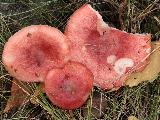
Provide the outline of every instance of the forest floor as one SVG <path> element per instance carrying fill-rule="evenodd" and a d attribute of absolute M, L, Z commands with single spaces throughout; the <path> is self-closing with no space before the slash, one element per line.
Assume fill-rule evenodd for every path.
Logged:
<path fill-rule="evenodd" d="M 22 28 L 34 24 L 45 24 L 56 27 L 63 32 L 67 21 L 72 13 L 81 6 L 85 3 L 90 3 L 102 16 L 105 22 L 112 26 L 125 31 L 133 33 L 152 33 L 152 41 L 158 40 L 158 38 L 160 35 L 160 0 L 0 0 L 0 54 L 2 55 L 4 45 L 8 38 L 16 32 Z M 111 92 L 105 91 L 95 87 L 92 92 L 88 100 L 85 105 L 78 109 L 71 111 L 63 110 L 51 104 L 47 98 L 44 93 L 40 93 L 37 98 L 39 102 L 35 104 L 28 100 L 33 96 L 35 91 L 39 88 L 39 84 L 29 84 L 21 83 L 22 88 L 26 86 L 30 88 L 29 94 L 25 96 L 25 100 L 22 104 L 15 106 L 7 112 L 4 112 L 5 107 L 7 102 L 11 95 L 11 91 L 12 77 L 6 72 L 1 59 L 0 66 L 0 120 L 11 119 L 17 120 L 20 119 L 25 120 L 32 119 L 32 120 L 36 119 L 61 120 L 74 119 L 81 120 L 86 119 L 91 120 L 91 119 L 120 120 L 127 120 L 129 116 L 134 116 L 141 120 L 160 120 L 160 80 L 159 76 L 153 83 L 146 82 L 139 85 L 131 88 L 127 87 L 123 87 L 116 91 Z"/>

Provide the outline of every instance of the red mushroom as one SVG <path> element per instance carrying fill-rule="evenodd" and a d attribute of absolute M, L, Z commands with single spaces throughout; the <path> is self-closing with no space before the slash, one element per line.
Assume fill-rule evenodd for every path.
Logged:
<path fill-rule="evenodd" d="M 10 74 L 20 80 L 30 82 L 43 81 L 47 73 L 50 69 L 63 67 L 64 65 L 68 60 L 68 46 L 66 42 L 66 38 L 58 29 L 45 25 L 31 25 L 33 26 L 26 27 L 16 33 L 11 37 L 9 39 L 7 43 L 5 44 L 3 53 L 2 58 L 2 60 L 6 68 Z"/>
<path fill-rule="evenodd" d="M 74 109 L 80 107 L 87 99 L 89 95 L 93 85 L 93 76 L 89 69 L 80 63 L 74 62 L 68 62 L 63 69 L 54 69 L 50 71 L 49 72 L 46 77 L 45 82 L 45 91 L 52 103 L 64 109 Z"/>
<path fill-rule="evenodd" d="M 76 11 L 72 15 L 69 20 L 65 30 L 65 34 L 70 41 L 71 47 L 71 60 L 80 62 L 84 64 L 92 71 L 95 78 L 94 80 L 94 84 L 104 89 L 109 89 L 119 87 L 123 85 L 126 77 L 125 73 L 132 69 L 138 71 L 142 70 L 148 63 L 147 57 L 150 53 L 151 49 L 150 40 L 151 37 L 150 34 L 133 34 L 129 33 L 110 27 L 105 23 L 104 23 L 102 18 L 100 14 L 91 7 L 90 5 L 86 4 Z M 138 66 L 140 67 L 133 67 Z"/>

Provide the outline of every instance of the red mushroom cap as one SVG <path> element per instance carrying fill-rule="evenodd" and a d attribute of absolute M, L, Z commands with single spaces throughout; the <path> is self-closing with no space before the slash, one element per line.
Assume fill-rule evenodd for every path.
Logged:
<path fill-rule="evenodd" d="M 148 34 L 130 34 L 126 32 L 110 27 L 105 23 L 104 23 L 102 18 L 100 14 L 91 7 L 90 5 L 86 4 L 73 13 L 69 20 L 65 30 L 65 34 L 70 41 L 71 47 L 71 60 L 80 62 L 84 64 L 92 71 L 95 78 L 94 80 L 94 84 L 104 89 L 109 89 L 122 86 L 126 77 L 125 73 L 132 69 L 138 71 L 142 70 L 146 66 L 148 62 L 146 58 L 150 53 L 151 49 L 150 40 L 151 36 Z M 142 68 L 132 68 L 139 64 Z"/>
<path fill-rule="evenodd" d="M 66 37 L 57 29 L 46 25 L 31 25 L 33 26 L 26 27 L 22 29 L 9 38 L 8 42 L 5 44 L 3 53 L 2 58 L 2 60 L 6 68 L 10 74 L 20 80 L 30 82 L 36 82 L 43 81 L 48 71 L 49 70 L 55 68 L 63 67 L 64 65 L 68 60 L 68 51 L 69 53 L 68 46 L 66 41 Z"/>
<path fill-rule="evenodd" d="M 46 77 L 45 82 L 45 91 L 50 100 L 56 105 L 64 109 L 74 109 L 79 107 L 82 106 L 87 99 L 90 93 L 93 86 L 93 76 L 89 69 L 80 63 L 74 62 L 68 62 L 63 69 L 54 69 L 50 71 L 49 72 Z"/>

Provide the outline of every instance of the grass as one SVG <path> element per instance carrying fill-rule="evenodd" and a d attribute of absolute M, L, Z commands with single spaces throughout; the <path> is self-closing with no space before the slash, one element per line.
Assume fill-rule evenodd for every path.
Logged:
<path fill-rule="evenodd" d="M 5 70 L 1 60 L 0 67 L 0 109 L 0 119 L 43 119 L 59 120 L 76 119 L 89 119 L 87 120 L 95 119 L 118 120 L 127 120 L 128 116 L 132 115 L 136 116 L 140 120 L 160 120 L 160 78 L 158 78 L 152 83 L 143 83 L 136 87 L 131 88 L 127 87 L 123 87 L 117 91 L 113 92 L 103 91 L 97 88 L 94 88 L 86 104 L 80 108 L 73 111 L 62 110 L 55 106 L 51 104 L 43 92 L 38 96 L 34 96 L 34 91 L 38 89 L 39 91 L 39 85 L 34 83 L 35 84 L 27 84 L 20 81 L 19 85 L 28 95 L 25 103 L 14 108 L 8 113 L 3 112 L 7 101 L 10 95 L 10 90 L 12 78 Z M 26 26 L 33 24 L 45 24 L 56 27 L 62 31 L 63 31 L 67 21 L 72 13 L 78 8 L 86 2 L 90 2 L 95 9 L 98 10 L 103 17 L 104 21 L 110 25 L 123 30 L 134 33 L 151 33 L 153 36 L 153 40 L 156 40 L 160 34 L 160 7 L 157 0 L 127 0 L 126 4 L 122 4 L 116 0 L 59 0 L 17 0 L 0 0 L 0 54 L 2 54 L 4 44 L 10 36 L 20 29 Z M 28 99 L 32 98 L 33 96 L 39 104 L 32 104 Z M 125 10 L 121 9 L 125 7 Z"/>

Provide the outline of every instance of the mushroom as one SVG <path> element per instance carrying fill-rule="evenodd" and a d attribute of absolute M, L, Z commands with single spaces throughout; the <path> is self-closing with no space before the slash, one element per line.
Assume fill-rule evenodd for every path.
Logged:
<path fill-rule="evenodd" d="M 143 71 L 131 74 L 126 81 L 125 84 L 129 86 L 130 87 L 136 86 L 140 83 L 144 82 L 145 81 L 149 81 L 151 82 L 157 78 L 160 72 L 160 62 L 159 64 L 160 58 L 160 41 L 156 41 L 158 42 L 153 42 L 152 44 L 152 48 L 153 52 L 150 56 L 150 62 L 147 66 Z"/>
<path fill-rule="evenodd" d="M 5 44 L 2 57 L 2 60 L 6 68 L 11 75 L 20 80 L 30 82 L 37 82 L 41 81 L 42 82 L 48 71 L 54 68 L 59 68 L 64 66 L 64 65 L 68 60 L 68 52 L 69 52 L 67 43 L 66 38 L 58 29 L 45 25 L 34 25 L 23 28 L 19 31 L 9 38 L 8 42 Z"/>
<path fill-rule="evenodd" d="M 67 36 L 71 46 L 71 60 L 79 62 L 85 64 L 92 72 L 94 76 L 94 85 L 95 85 L 104 89 L 108 89 L 117 88 L 123 86 L 127 76 L 126 73 L 130 71 L 130 72 L 139 71 L 143 70 L 148 63 L 149 59 L 146 58 L 150 54 L 151 48 L 150 42 L 151 36 L 150 34 L 134 34 L 125 32 L 109 26 L 104 22 L 101 15 L 96 11 L 88 4 L 86 4 L 74 12 L 67 24 L 65 31 L 65 35 Z"/>
<path fill-rule="evenodd" d="M 93 76 L 89 69 L 82 64 L 81 63 L 73 62 L 68 62 L 64 67 L 63 69 L 54 69 L 48 72 L 48 73 L 45 80 L 45 91 L 47 95 L 53 104 L 58 106 L 64 109 L 74 109 L 79 107 L 83 105 L 83 104 L 87 99 L 91 91 L 93 84 Z"/>

